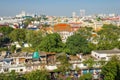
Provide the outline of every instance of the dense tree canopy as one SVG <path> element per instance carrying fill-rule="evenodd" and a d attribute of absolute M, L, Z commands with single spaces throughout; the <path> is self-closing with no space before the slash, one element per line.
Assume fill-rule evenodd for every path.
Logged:
<path fill-rule="evenodd" d="M 52 33 L 54 34 L 49 34 L 43 38 L 40 45 L 39 44 L 39 48 L 41 51 L 52 52 L 61 52 L 63 47 L 63 45 L 60 35 L 56 33 Z"/>
<path fill-rule="evenodd" d="M 120 80 L 120 61 L 118 57 L 117 56 L 113 56 L 110 61 L 106 62 L 108 63 L 102 67 L 102 73 L 104 76 L 104 80 Z"/>
<path fill-rule="evenodd" d="M 18 80 L 18 73 L 15 73 L 15 71 L 11 71 L 13 72 L 5 73 L 1 73 L 0 76 L 0 80 Z"/>
<path fill-rule="evenodd" d="M 78 34 L 75 34 L 71 36 L 67 39 L 66 43 L 66 47 L 67 51 L 66 50 L 67 53 L 75 55 L 76 54 L 81 53 L 85 53 L 89 52 L 88 43 L 88 42 L 85 38 Z"/>
<path fill-rule="evenodd" d="M 0 32 L 1 36 L 0 37 L 0 47 L 7 43 L 9 43 L 10 40 L 9 40 L 8 36 L 14 29 L 8 26 L 2 26 L 4 27 L 0 27 Z"/>
<path fill-rule="evenodd" d="M 103 50 L 107 50 L 112 49 L 118 47 L 116 48 L 120 48 L 120 44 L 119 46 L 120 43 L 119 38 L 120 40 L 120 35 L 119 37 L 120 32 L 120 28 L 116 26 L 112 25 L 104 25 L 102 31 L 101 29 L 98 33 L 99 37 L 98 40 L 97 49 Z"/>
<path fill-rule="evenodd" d="M 25 40 L 25 36 L 26 38 L 25 34 L 25 30 L 23 29 L 16 29 L 12 31 L 9 36 L 12 41 L 24 42 Z"/>
<path fill-rule="evenodd" d="M 0 27 L 0 33 L 3 33 L 3 35 L 8 36 L 14 29 L 8 26 L 3 26 L 5 27 Z"/>
<path fill-rule="evenodd" d="M 43 70 L 34 70 L 36 71 L 32 71 L 28 73 L 24 74 L 15 73 L 14 71 L 7 73 L 1 73 L 0 76 L 0 80 L 50 80 L 49 73 L 47 71 Z"/>
<path fill-rule="evenodd" d="M 30 30 L 26 30 L 26 39 L 27 43 L 31 44 L 33 48 L 37 48 L 37 47 L 41 42 L 43 37 L 41 31 L 36 31 Z"/>
<path fill-rule="evenodd" d="M 78 79 L 81 80 L 92 80 L 92 74 L 88 73 L 83 75 Z"/>
<path fill-rule="evenodd" d="M 47 71 L 43 70 L 44 71 L 40 70 L 36 70 L 34 71 L 33 71 L 29 73 L 25 74 L 25 79 L 28 80 L 50 80 L 49 77 L 49 73 Z"/>

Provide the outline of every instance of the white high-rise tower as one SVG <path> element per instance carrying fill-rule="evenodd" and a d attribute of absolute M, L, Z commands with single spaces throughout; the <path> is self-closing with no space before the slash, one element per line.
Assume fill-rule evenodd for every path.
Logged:
<path fill-rule="evenodd" d="M 76 12 L 72 12 L 72 16 L 73 18 L 76 17 Z"/>
<path fill-rule="evenodd" d="M 26 14 L 25 11 L 22 11 L 21 14 L 23 16 L 27 15 Z"/>
<path fill-rule="evenodd" d="M 80 11 L 80 17 L 84 17 L 85 15 L 85 10 L 83 9 L 81 10 Z"/>

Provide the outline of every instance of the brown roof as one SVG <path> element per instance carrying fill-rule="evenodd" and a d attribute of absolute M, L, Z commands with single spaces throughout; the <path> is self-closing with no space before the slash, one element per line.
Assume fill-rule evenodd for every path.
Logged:
<path fill-rule="evenodd" d="M 81 59 L 77 56 L 74 56 L 70 55 L 69 58 L 72 60 L 78 60 Z"/>
<path fill-rule="evenodd" d="M 40 52 L 40 56 L 52 55 L 55 55 L 57 53 L 51 52 Z"/>

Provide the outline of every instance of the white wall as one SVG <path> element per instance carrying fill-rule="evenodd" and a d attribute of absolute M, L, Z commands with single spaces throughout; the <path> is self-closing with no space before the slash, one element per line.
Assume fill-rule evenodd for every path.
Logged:
<path fill-rule="evenodd" d="M 12 72 L 10 71 L 15 70 L 15 72 L 25 72 L 26 71 L 26 67 L 11 67 L 10 69 L 9 67 L 9 72 Z M 23 69 L 22 70 L 22 71 L 19 70 Z"/>

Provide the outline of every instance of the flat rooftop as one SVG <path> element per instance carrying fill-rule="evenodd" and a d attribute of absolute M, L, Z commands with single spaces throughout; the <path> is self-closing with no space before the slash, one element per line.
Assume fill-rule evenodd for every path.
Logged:
<path fill-rule="evenodd" d="M 95 50 L 97 51 L 93 51 L 101 54 L 106 54 L 104 53 L 109 54 L 120 54 L 120 50 Z"/>

